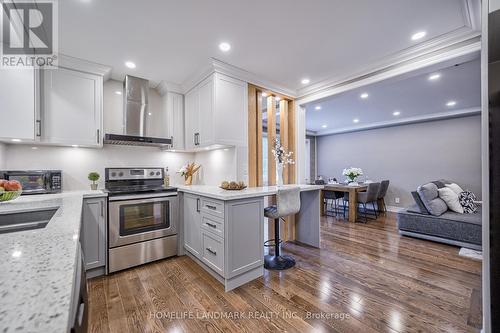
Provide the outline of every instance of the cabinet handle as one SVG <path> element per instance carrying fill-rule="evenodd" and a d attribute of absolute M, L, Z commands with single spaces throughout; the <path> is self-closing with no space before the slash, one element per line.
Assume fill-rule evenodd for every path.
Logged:
<path fill-rule="evenodd" d="M 206 205 L 207 208 L 212 210 L 216 210 L 217 208 L 214 206 L 210 205 Z"/>
<path fill-rule="evenodd" d="M 100 141 L 100 131 L 101 130 L 97 129 L 97 142 L 99 145 Z"/>
<path fill-rule="evenodd" d="M 36 120 L 37 128 L 37 132 L 36 136 L 41 137 L 41 120 Z"/>
<path fill-rule="evenodd" d="M 218 253 L 210 248 L 206 248 L 207 251 L 214 255 L 215 255 L 217 254 Z"/>
<path fill-rule="evenodd" d="M 216 229 L 218 227 L 216 225 L 208 222 L 206 222 L 206 226 L 207 225 L 212 228 Z"/>
<path fill-rule="evenodd" d="M 104 217 L 104 205 L 101 201 L 100 208 L 101 206 L 101 217 Z"/>
<path fill-rule="evenodd" d="M 201 199 L 197 198 L 197 202 L 196 207 L 197 212 L 200 212 L 200 200 Z"/>

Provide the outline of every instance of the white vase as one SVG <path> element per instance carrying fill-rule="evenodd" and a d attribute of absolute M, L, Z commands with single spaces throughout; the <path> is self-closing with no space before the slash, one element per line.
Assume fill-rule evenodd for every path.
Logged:
<path fill-rule="evenodd" d="M 283 186 L 283 171 L 284 167 L 283 164 L 277 163 L 277 185 L 279 186 Z"/>

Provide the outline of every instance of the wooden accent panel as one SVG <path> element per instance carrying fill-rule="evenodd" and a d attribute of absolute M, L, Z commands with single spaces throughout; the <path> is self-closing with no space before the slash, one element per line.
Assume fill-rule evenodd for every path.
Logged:
<path fill-rule="evenodd" d="M 283 244 L 283 252 L 293 256 L 298 263 L 293 269 L 285 271 L 265 271 L 265 275 L 230 292 L 224 292 L 224 286 L 187 256 L 173 257 L 89 280 L 89 332 L 163 332 L 176 330 L 180 332 L 310 332 L 314 331 L 331 332 L 479 332 L 481 328 L 481 262 L 458 256 L 458 247 L 398 235 L 396 214 L 390 212 L 368 223 L 349 224 L 331 217 L 321 217 L 321 230 L 322 248 L 318 249 L 294 243 Z M 195 315 L 213 312 L 244 312 L 275 313 L 266 320 L 257 317 L 243 320 Z M 307 312 L 349 314 L 343 319 L 314 319 L 306 316 Z M 172 318 L 150 314 L 180 313 L 191 310 L 195 317 Z M 284 316 L 283 313 L 296 313 L 296 316 Z"/>
<path fill-rule="evenodd" d="M 288 144 L 289 140 L 288 123 L 288 100 L 280 100 L 279 104 L 280 116 L 280 137 L 281 145 L 287 150 L 289 150 L 289 146 Z M 289 166 L 285 165 L 283 174 L 283 178 L 284 184 L 289 184 Z"/>
<path fill-rule="evenodd" d="M 257 160 L 257 186 L 263 186 L 263 140 L 262 142 L 263 134 L 263 124 L 262 119 L 263 115 L 262 102 L 263 104 L 261 91 L 258 90 L 256 98 L 257 98 L 257 144 L 256 158 Z"/>
<path fill-rule="evenodd" d="M 273 146 L 276 135 L 276 111 L 275 100 L 274 96 L 268 96 L 267 99 L 267 130 L 268 152 L 268 185 L 276 185 L 276 166 L 273 154 L 272 153 Z"/>
<path fill-rule="evenodd" d="M 258 150 L 257 146 L 258 140 L 257 133 L 258 135 L 257 126 L 257 88 L 252 85 L 248 85 L 248 187 L 256 187 L 258 183 L 258 160 L 257 162 L 258 156 L 257 154 Z"/>
<path fill-rule="evenodd" d="M 291 100 L 288 104 L 288 146 L 290 151 L 294 151 L 292 156 L 295 162 L 297 161 L 296 130 L 296 118 L 295 101 Z M 296 164 L 293 164 L 288 167 L 289 181 L 291 183 L 296 183 Z"/>

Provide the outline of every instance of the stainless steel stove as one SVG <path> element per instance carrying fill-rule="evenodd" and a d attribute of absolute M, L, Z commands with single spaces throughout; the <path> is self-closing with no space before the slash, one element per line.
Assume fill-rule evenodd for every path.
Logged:
<path fill-rule="evenodd" d="M 163 168 L 105 168 L 105 188 L 108 193 L 108 241 L 108 272 L 113 272 L 171 256 L 177 255 L 177 232 L 179 216 L 177 190 L 173 187 L 163 187 Z"/>

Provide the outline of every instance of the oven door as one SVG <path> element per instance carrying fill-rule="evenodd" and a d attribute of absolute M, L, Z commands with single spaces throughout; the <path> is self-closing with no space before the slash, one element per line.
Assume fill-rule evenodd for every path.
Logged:
<path fill-rule="evenodd" d="M 171 194 L 166 196 L 149 198 L 145 198 L 142 196 L 133 197 L 127 196 L 127 200 L 120 200 L 119 197 L 113 197 L 109 199 L 109 247 L 111 248 L 167 236 L 177 234 L 178 206 L 177 194 Z"/>

